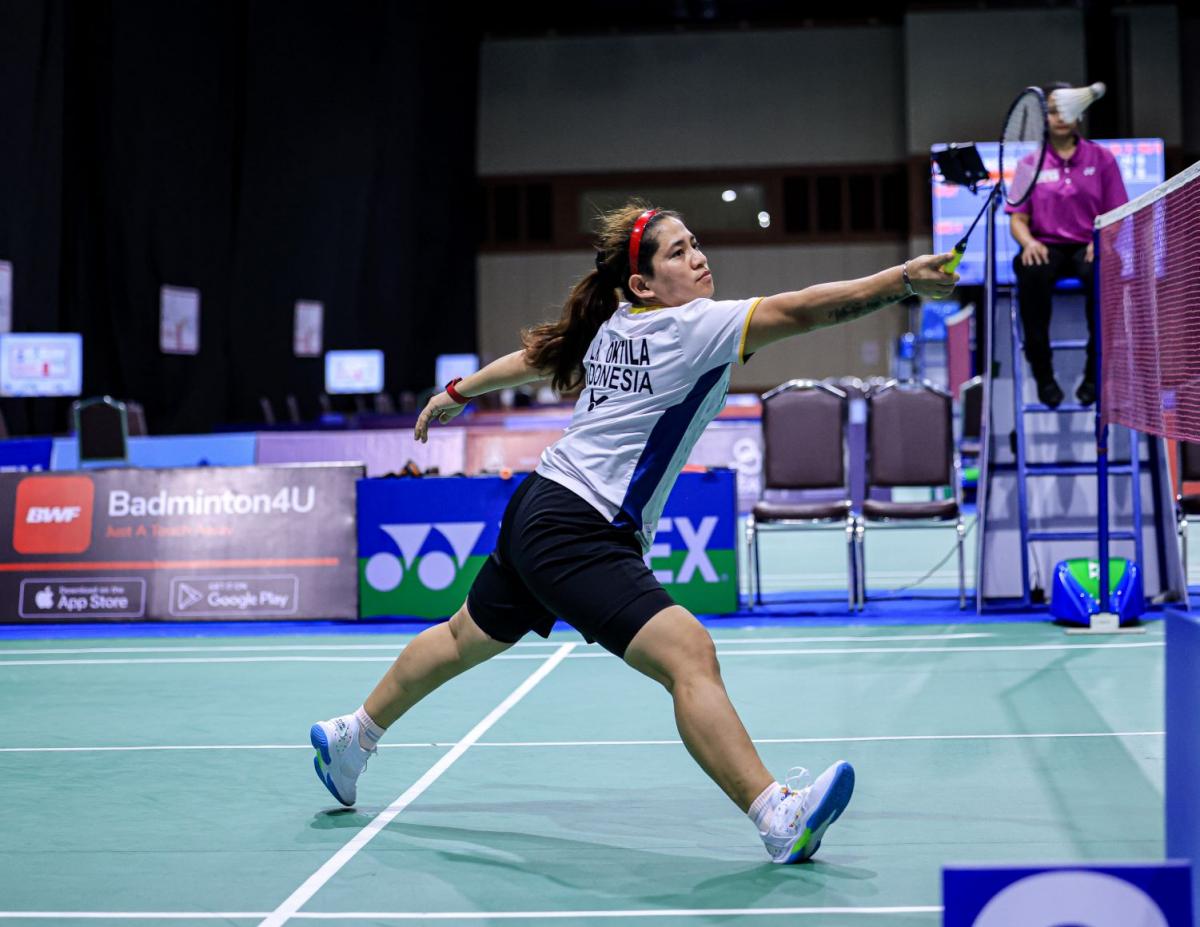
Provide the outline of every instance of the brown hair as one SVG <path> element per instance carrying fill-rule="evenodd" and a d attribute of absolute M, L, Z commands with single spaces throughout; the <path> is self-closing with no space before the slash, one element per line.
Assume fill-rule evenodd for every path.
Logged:
<path fill-rule="evenodd" d="M 611 317 L 619 306 L 618 291 L 630 303 L 639 304 L 643 301 L 629 289 L 628 282 L 634 272 L 650 278 L 652 260 L 658 248 L 658 241 L 651 231 L 663 216 L 681 218 L 677 213 L 665 210 L 657 211 L 644 228 L 636 270 L 629 267 L 629 244 L 634 225 L 643 212 L 652 207 L 640 201 L 631 201 L 622 206 L 604 213 L 597 218 L 597 228 L 595 268 L 576 284 L 566 301 L 559 319 L 530 327 L 521 332 L 525 360 L 532 367 L 550 373 L 554 390 L 565 393 L 579 386 L 583 378 L 582 362 L 588 347 L 602 324 Z"/>

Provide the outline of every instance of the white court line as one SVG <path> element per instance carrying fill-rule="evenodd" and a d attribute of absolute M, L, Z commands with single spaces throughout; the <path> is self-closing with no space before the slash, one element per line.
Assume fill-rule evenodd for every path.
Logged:
<path fill-rule="evenodd" d="M 754 744 L 786 744 L 927 741 L 993 740 L 1160 737 L 1165 735 L 1165 731 L 1128 731 L 1124 732 L 1057 732 L 1035 733 L 880 735 L 843 737 L 773 738 L 753 738 Z M 38 747 L 0 747 L 0 753 L 141 752 L 170 751 L 309 750 L 313 748 L 306 744 L 249 744 L 106 746 Z M 683 741 L 676 739 L 647 739 L 641 740 L 544 741 L 475 742 L 475 747 L 512 748 L 639 746 L 681 746 Z M 380 750 L 397 749 L 447 748 L 456 745 L 451 742 L 404 742 L 379 744 Z"/>
<path fill-rule="evenodd" d="M 616 918 L 798 916 L 860 915 L 869 916 L 907 914 L 939 914 L 944 909 L 939 905 L 917 906 L 730 908 L 582 910 L 574 911 L 348 912 L 299 912 L 289 915 L 294 919 L 319 920 L 560 920 Z M 264 912 L 140 912 L 0 911 L 0 918 L 18 918 L 64 920 L 92 919 L 135 920 L 157 919 L 178 920 L 248 919 L 269 916 Z"/>
<path fill-rule="evenodd" d="M 942 653 L 1017 652 L 1161 648 L 1166 645 L 1163 640 L 1121 643 L 1089 643 L 1077 642 L 1052 644 L 907 647 L 735 649 L 718 648 L 718 656 L 725 657 L 780 655 L 836 655 Z M 393 660 L 390 655 L 355 657 L 290 655 L 286 656 L 221 657 L 196 657 L 129 659 L 0 660 L 0 667 L 85 665 L 289 663 L 382 662 Z M 612 659 L 607 651 L 597 650 L 593 652 L 572 653 L 567 659 Z M 490 660 L 541 660 L 545 655 L 503 653 Z"/>
<path fill-rule="evenodd" d="M 489 729 L 557 666 L 578 645 L 570 643 L 562 645 L 483 719 L 478 723 L 411 786 L 357 833 L 269 915 L 261 922 L 260 927 L 279 927 L 293 915 L 331 878 L 386 826 L 427 789 Z"/>
<path fill-rule="evenodd" d="M 51 648 L 0 650 L 0 658 L 40 655 L 208 653 L 261 653 L 303 651 L 329 652 L 334 651 L 385 651 L 393 655 L 403 649 L 403 645 L 391 644 L 325 644 L 208 646 L 126 647 Z M 956 633 L 921 635 L 836 636 L 823 637 L 818 636 L 725 638 L 715 636 L 714 641 L 719 645 L 760 645 L 778 643 L 836 643 L 952 640 L 975 639 L 994 637 L 992 633 L 961 632 Z M 515 644 L 517 648 L 553 648 L 561 646 L 561 642 L 547 641 L 525 641 Z"/>

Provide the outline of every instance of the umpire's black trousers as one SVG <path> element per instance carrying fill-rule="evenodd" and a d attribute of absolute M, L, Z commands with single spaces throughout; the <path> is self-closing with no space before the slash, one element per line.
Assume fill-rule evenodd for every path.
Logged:
<path fill-rule="evenodd" d="M 1035 378 L 1040 383 L 1053 377 L 1049 331 L 1052 307 L 1052 298 L 1055 281 L 1067 277 L 1076 277 L 1081 280 L 1086 296 L 1086 311 L 1088 334 L 1085 380 L 1095 381 L 1094 291 L 1092 281 L 1093 263 L 1086 260 L 1087 243 L 1073 244 L 1047 244 L 1049 258 L 1046 264 L 1025 266 L 1019 253 L 1014 261 L 1019 307 L 1024 333 L 1024 351 Z"/>

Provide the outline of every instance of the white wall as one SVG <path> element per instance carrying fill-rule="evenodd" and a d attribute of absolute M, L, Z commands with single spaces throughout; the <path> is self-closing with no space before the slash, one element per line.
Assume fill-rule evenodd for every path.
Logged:
<path fill-rule="evenodd" d="M 995 140 L 1000 135 L 1002 121 L 1010 103 L 1023 87 L 1058 80 L 1079 84 L 1096 80 L 1085 75 L 1083 12 L 1075 9 L 1049 10 L 1028 10 L 910 13 L 905 20 L 905 70 L 908 92 L 907 151 L 923 155 L 936 142 Z"/>
<path fill-rule="evenodd" d="M 483 176 L 546 173 L 897 161 L 904 157 L 904 77 L 901 30 L 895 27 L 849 28 L 493 40 L 483 42 L 480 73 L 479 172 Z"/>
<path fill-rule="evenodd" d="M 479 257 L 479 350 L 484 357 L 495 357 L 519 347 L 518 330 L 541 320 L 556 318 L 571 287 L 591 267 L 591 253 L 560 252 L 548 254 L 489 254 Z M 817 331 L 764 349 L 747 366 L 735 368 L 732 388 L 745 390 L 769 387 L 791 378 L 854 375 L 862 377 L 887 374 L 891 346 L 905 327 L 905 311 L 896 306 L 858 321 Z M 717 283 L 718 299 L 766 295 L 829 280 L 861 276 L 900 262 L 905 256 L 900 245 L 846 245 L 713 248 L 707 252 Z"/>

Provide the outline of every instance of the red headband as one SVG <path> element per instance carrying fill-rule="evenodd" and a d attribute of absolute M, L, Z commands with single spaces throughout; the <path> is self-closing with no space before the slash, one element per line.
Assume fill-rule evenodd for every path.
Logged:
<path fill-rule="evenodd" d="M 636 221 L 631 235 L 629 247 L 630 271 L 631 276 L 638 273 L 638 259 L 642 237 L 646 227 L 658 211 L 651 209 L 643 212 Z"/>

